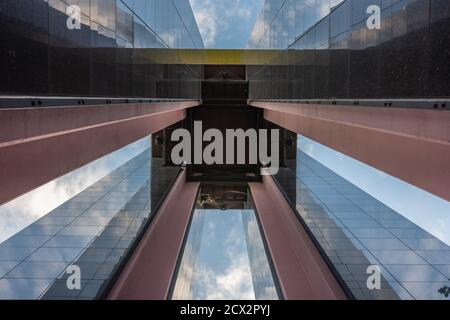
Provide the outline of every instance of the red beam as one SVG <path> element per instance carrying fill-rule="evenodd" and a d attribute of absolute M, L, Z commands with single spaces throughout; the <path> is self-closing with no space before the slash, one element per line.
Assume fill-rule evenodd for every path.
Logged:
<path fill-rule="evenodd" d="M 265 119 L 287 129 L 305 136 L 360 161 L 449 201 L 450 199 L 450 112 L 442 111 L 367 107 L 333 106 L 283 103 L 256 102 L 251 104 L 264 109 Z"/>
<path fill-rule="evenodd" d="M 128 262 L 108 296 L 108 300 L 164 300 L 168 298 L 169 291 L 176 268 L 178 258 L 187 229 L 190 217 L 196 198 L 199 183 L 193 182 L 186 182 L 185 171 L 178 178 L 156 215 L 154 220 Z"/>
<path fill-rule="evenodd" d="M 344 300 L 346 297 L 340 286 L 305 230 L 279 190 L 271 177 L 265 176 L 262 183 L 249 183 L 255 205 L 267 243 L 268 248 L 275 268 L 284 298 L 288 300 Z"/>
<path fill-rule="evenodd" d="M 127 105 L 47 108 L 7 110 L 0 110 L 0 205 L 80 167 L 131 143 L 145 136 L 156 132 L 185 118 L 187 108 L 198 105 L 197 101 L 151 104 L 137 105 Z"/>

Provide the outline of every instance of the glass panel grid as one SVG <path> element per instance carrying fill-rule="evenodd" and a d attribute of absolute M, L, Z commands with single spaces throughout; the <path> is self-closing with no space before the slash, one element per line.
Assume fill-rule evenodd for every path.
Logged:
<path fill-rule="evenodd" d="M 450 247 L 396 212 L 327 168 L 298 149 L 295 191 L 285 182 L 290 180 L 288 171 L 284 170 L 276 177 L 286 194 L 296 194 L 294 199 L 299 216 L 307 225 L 318 243 L 348 288 L 357 299 L 446 299 L 440 290 L 450 285 Z M 372 290 L 367 286 L 368 266 L 377 265 L 382 273 L 381 290 Z"/>

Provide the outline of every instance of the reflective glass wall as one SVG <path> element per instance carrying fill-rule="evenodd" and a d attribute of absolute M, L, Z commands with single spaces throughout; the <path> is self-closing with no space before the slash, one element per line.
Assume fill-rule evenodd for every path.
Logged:
<path fill-rule="evenodd" d="M 0 244 L 0 299 L 55 299 L 59 300 L 72 299 L 90 300 L 104 297 L 120 271 L 141 235 L 145 231 L 162 201 L 179 173 L 179 168 L 165 165 L 164 156 L 160 153 L 161 146 L 158 142 L 158 134 L 148 139 L 147 149 L 124 164 L 78 193 L 49 213 L 44 215 Z M 86 179 L 86 173 L 81 173 L 78 179 Z M 44 201 L 52 201 L 44 193 Z M 77 283 L 73 275 L 80 277 Z M 23 214 L 32 214 L 28 212 L 17 212 Z M 56 180 L 56 185 L 62 181 Z"/>
<path fill-rule="evenodd" d="M 448 300 L 446 293 L 450 285 L 450 245 L 425 230 L 411 219 L 414 215 L 404 210 L 401 214 L 336 173 L 306 153 L 316 156 L 317 150 L 307 151 L 300 146 L 305 143 L 304 137 L 300 137 L 286 148 L 290 156 L 275 178 L 285 196 L 295 210 L 299 219 L 309 231 L 318 248 L 347 291 L 356 299 L 369 300 L 417 299 Z M 442 222 L 432 214 L 439 208 L 431 204 L 420 214 L 424 216 L 420 221 L 434 217 L 436 226 Z M 448 211 L 442 213 L 445 218 Z M 375 273 L 378 278 L 371 278 Z M 290 133 L 293 138 L 297 135 Z"/>
<path fill-rule="evenodd" d="M 248 47 L 252 49 L 284 49 L 294 42 L 297 37 L 305 32 L 324 17 L 329 14 L 331 9 L 344 0 L 267 0 L 266 0 L 262 10 L 259 15 L 248 42 Z"/>
<path fill-rule="evenodd" d="M 183 64 L 172 49 L 179 48 L 203 48 L 203 43 L 192 11 L 188 0 L 5 0 L 0 2 L 0 67 L 2 74 L 0 81 L 0 95 L 38 95 L 114 97 L 171 98 L 198 98 L 200 94 L 200 82 L 202 72 L 200 67 Z M 164 56 L 169 63 L 162 64 L 157 61 L 157 56 Z"/>
<path fill-rule="evenodd" d="M 249 48 L 267 49 L 271 48 L 284 49 L 279 56 L 263 65 L 248 67 L 248 77 L 250 81 L 250 95 L 252 99 L 330 99 L 397 99 L 448 98 L 450 94 L 450 83 L 447 79 L 450 69 L 448 62 L 450 58 L 450 2 L 445 0 L 356 0 L 334 1 L 326 0 L 306 1 L 287 0 L 283 2 L 268 1 L 256 25 L 249 43 Z M 377 5 L 381 11 L 379 29 L 368 29 L 367 22 L 370 16 L 367 10 L 370 5 Z M 449 108 L 444 103 L 430 107 Z"/>

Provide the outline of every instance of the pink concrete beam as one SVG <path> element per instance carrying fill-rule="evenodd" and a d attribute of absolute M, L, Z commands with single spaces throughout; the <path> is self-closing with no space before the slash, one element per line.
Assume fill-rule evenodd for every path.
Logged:
<path fill-rule="evenodd" d="M 272 177 L 265 176 L 262 183 L 249 183 L 256 209 L 279 282 L 284 298 L 288 300 L 345 300 L 346 296 L 329 268 L 293 211 L 274 182 Z"/>
<path fill-rule="evenodd" d="M 0 109 L 0 144 L 30 138 L 47 134 L 85 127 L 121 120 L 134 118 L 147 115 L 155 115 L 172 111 L 181 110 L 199 105 L 199 101 L 193 99 L 192 101 L 127 104 L 103 105 L 52 107 L 38 108 Z"/>
<path fill-rule="evenodd" d="M 195 182 L 187 182 L 184 170 L 177 179 L 151 224 L 112 289 L 108 296 L 108 300 L 163 300 L 167 299 L 184 238 L 187 231 L 190 216 L 193 209 L 199 184 Z"/>
<path fill-rule="evenodd" d="M 450 200 L 450 112 L 427 110 L 366 107 L 312 105 L 256 102 L 251 104 L 264 109 L 265 119 L 289 130 L 298 133 L 411 184 L 446 200 Z"/>
<path fill-rule="evenodd" d="M 150 134 L 154 133 L 184 119 L 186 115 L 186 109 L 198 104 L 193 102 L 179 103 L 144 107 L 131 106 L 134 111 L 125 111 L 128 106 L 117 107 L 105 106 L 78 107 L 58 108 L 47 108 L 48 110 L 25 109 L 17 110 L 0 110 L 0 135 L 2 140 L 0 144 L 0 205 L 61 176 Z"/>

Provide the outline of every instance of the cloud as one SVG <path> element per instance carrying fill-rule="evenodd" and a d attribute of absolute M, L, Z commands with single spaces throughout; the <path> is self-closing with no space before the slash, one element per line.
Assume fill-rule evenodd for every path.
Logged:
<path fill-rule="evenodd" d="M 0 243 L 4 241 L 76 195 L 117 168 L 133 158 L 149 147 L 150 139 L 147 137 L 99 159 L 42 186 L 0 207 Z"/>
<path fill-rule="evenodd" d="M 244 23 L 249 21 L 254 16 L 256 16 L 263 0 L 194 0 L 190 0 L 191 4 L 198 26 L 206 47 L 214 47 L 217 43 L 219 36 L 226 38 L 232 38 L 236 37 L 237 28 L 241 27 Z"/>
<path fill-rule="evenodd" d="M 227 300 L 231 299 L 236 300 L 255 300 L 251 272 L 247 254 L 245 253 L 233 256 L 229 261 L 231 262 L 223 273 L 219 273 L 205 266 L 201 266 L 197 272 L 197 276 L 196 280 L 204 291 L 203 293 L 206 300 Z"/>
<path fill-rule="evenodd" d="M 219 24 L 218 15 L 218 11 L 220 4 L 215 1 L 207 0 L 191 0 L 191 6 L 192 6 L 199 30 L 202 36 L 204 43 L 206 47 L 214 46 L 218 32 Z"/>
<path fill-rule="evenodd" d="M 173 33 L 167 32 L 162 32 L 160 36 L 169 47 L 173 48 L 177 46 L 177 38 Z"/>
<path fill-rule="evenodd" d="M 7 204 L 0 208 L 0 242 L 2 242 L 38 219 L 51 211 L 108 173 L 107 168 L 101 165 L 82 170 L 79 175 L 74 175 L 50 182 L 39 188 Z"/>
<path fill-rule="evenodd" d="M 448 245 L 450 245 L 450 202 L 431 194 L 395 177 L 389 175 L 377 169 L 320 144 L 303 136 L 299 137 L 299 143 L 298 148 L 351 183 L 361 189 L 418 226 L 431 234 Z"/>
<path fill-rule="evenodd" d="M 197 256 L 198 260 L 190 271 L 194 276 L 190 279 L 192 287 L 194 299 L 207 300 L 253 300 L 255 297 L 251 271 L 242 219 L 240 212 L 231 211 L 224 215 L 222 211 L 212 210 L 207 213 L 207 220 L 203 231 L 200 251 Z M 183 287 L 183 283 L 179 284 Z"/>
<path fill-rule="evenodd" d="M 198 13 L 197 18 L 204 43 L 206 47 L 210 47 L 215 45 L 216 41 L 218 25 L 217 23 L 211 15 L 211 13 L 206 11 L 204 12 L 202 11 Z"/>
<path fill-rule="evenodd" d="M 435 219 L 435 220 L 430 226 L 428 231 L 437 238 L 439 239 L 448 245 L 450 245 L 450 233 L 449 235 L 450 226 L 449 219 L 446 220 L 441 218 L 442 219 Z"/>

